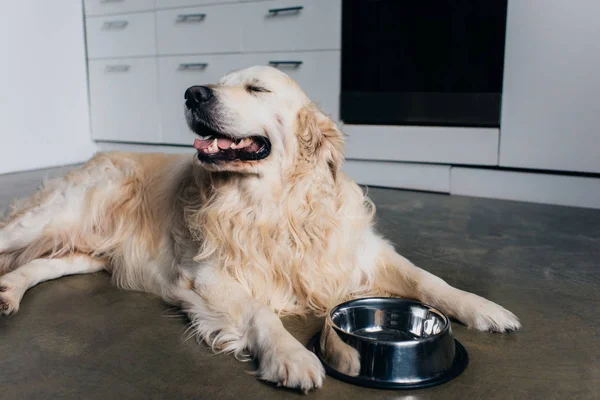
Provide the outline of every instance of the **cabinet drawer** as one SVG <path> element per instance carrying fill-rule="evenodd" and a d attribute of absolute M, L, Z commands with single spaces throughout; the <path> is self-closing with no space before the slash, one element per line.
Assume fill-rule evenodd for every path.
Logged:
<path fill-rule="evenodd" d="M 121 57 L 154 55 L 156 53 L 155 32 L 155 23 L 154 12 L 149 13 L 141 13 L 107 17 L 91 17 L 86 19 L 87 44 L 88 54 L 89 58 Z"/>
<path fill-rule="evenodd" d="M 284 51 L 330 49 L 341 49 L 341 0 L 278 0 L 266 2 L 248 3 L 244 19 L 244 33 L 242 41 L 243 51 Z"/>
<path fill-rule="evenodd" d="M 299 84 L 312 101 L 320 105 L 323 111 L 337 121 L 339 117 L 339 100 L 341 80 L 340 72 L 341 56 L 341 51 L 320 51 L 316 52 L 284 53 L 247 54 L 243 56 L 243 67 L 255 65 L 271 65 L 276 67 L 287 74 Z"/>
<path fill-rule="evenodd" d="M 84 2 L 86 15 L 100 15 L 124 13 L 152 10 L 155 8 L 155 0 L 85 0 Z"/>
<path fill-rule="evenodd" d="M 156 58 L 136 58 L 134 59 L 97 60 L 89 60 L 90 102 L 93 139 L 135 142 L 158 142 L 160 138 L 158 114 L 157 77 Z"/>
<path fill-rule="evenodd" d="M 162 8 L 185 7 L 203 5 L 225 4 L 230 3 L 236 3 L 241 1 L 239 0 L 157 0 L 157 8 Z"/>
<path fill-rule="evenodd" d="M 164 57 L 159 57 L 159 81 L 161 128 L 161 142 L 166 143 L 191 145 L 195 137 L 188 127 L 184 115 L 184 93 L 187 88 L 194 85 L 202 85 L 216 83 L 217 80 L 228 72 L 242 66 L 241 55 L 211 55 L 210 56 Z"/>
<path fill-rule="evenodd" d="M 245 5 L 234 4 L 230 5 L 199 7 L 157 11 L 158 51 L 160 55 L 179 54 L 218 53 L 240 52 L 241 47 L 241 26 L 244 16 Z"/>

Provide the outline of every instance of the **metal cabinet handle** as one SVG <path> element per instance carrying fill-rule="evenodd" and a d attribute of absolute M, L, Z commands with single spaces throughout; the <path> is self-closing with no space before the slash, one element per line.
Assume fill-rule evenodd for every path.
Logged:
<path fill-rule="evenodd" d="M 193 70 L 204 69 L 208 67 L 208 63 L 183 63 L 179 64 L 179 69 L 182 70 Z"/>
<path fill-rule="evenodd" d="M 124 2 L 124 0 L 101 0 L 100 3 L 111 3 Z"/>
<path fill-rule="evenodd" d="M 288 66 L 296 68 L 303 64 L 303 61 L 269 61 L 268 65 L 275 67 L 284 66 Z"/>
<path fill-rule="evenodd" d="M 128 25 L 128 21 L 126 20 L 116 20 L 112 21 L 105 21 L 103 25 L 104 30 L 105 29 L 123 29 Z"/>
<path fill-rule="evenodd" d="M 269 8 L 268 13 L 274 15 L 272 16 L 276 16 L 280 13 L 298 13 L 305 7 L 301 6 L 293 6 L 295 7 L 276 8 L 270 9 Z"/>
<path fill-rule="evenodd" d="M 126 72 L 130 70 L 130 65 L 123 64 L 119 64 L 117 65 L 108 65 L 105 67 L 105 71 L 108 72 Z"/>
<path fill-rule="evenodd" d="M 180 23 L 183 22 L 199 22 L 203 21 L 206 17 L 206 13 L 197 13 L 193 14 L 181 14 L 177 16 L 176 22 Z"/>

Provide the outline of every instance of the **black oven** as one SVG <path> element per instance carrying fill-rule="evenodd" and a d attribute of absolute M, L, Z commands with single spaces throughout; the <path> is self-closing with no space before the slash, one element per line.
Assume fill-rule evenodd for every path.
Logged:
<path fill-rule="evenodd" d="M 341 118 L 345 123 L 385 125 L 431 125 L 499 127 L 506 24 L 507 0 L 343 0 L 342 25 L 342 69 Z"/>

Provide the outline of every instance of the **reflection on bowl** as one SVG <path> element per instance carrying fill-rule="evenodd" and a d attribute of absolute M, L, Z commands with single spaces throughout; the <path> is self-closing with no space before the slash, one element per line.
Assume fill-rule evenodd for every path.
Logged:
<path fill-rule="evenodd" d="M 412 388 L 430 386 L 450 380 L 462 372 L 468 363 L 468 359 L 465 349 L 453 338 L 450 320 L 437 309 L 415 301 L 392 298 L 366 298 L 346 302 L 334 308 L 327 317 L 319 341 L 314 350 L 324 364 L 329 374 L 349 382 L 365 386 L 388 388 Z"/>

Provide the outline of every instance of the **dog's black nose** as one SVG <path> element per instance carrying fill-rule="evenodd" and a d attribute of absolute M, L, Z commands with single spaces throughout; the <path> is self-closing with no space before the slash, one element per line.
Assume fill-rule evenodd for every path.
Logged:
<path fill-rule="evenodd" d="M 186 100 L 199 104 L 204 103 L 210 100 L 215 96 L 213 90 L 205 86 L 192 86 L 186 90 L 184 96 Z"/>

